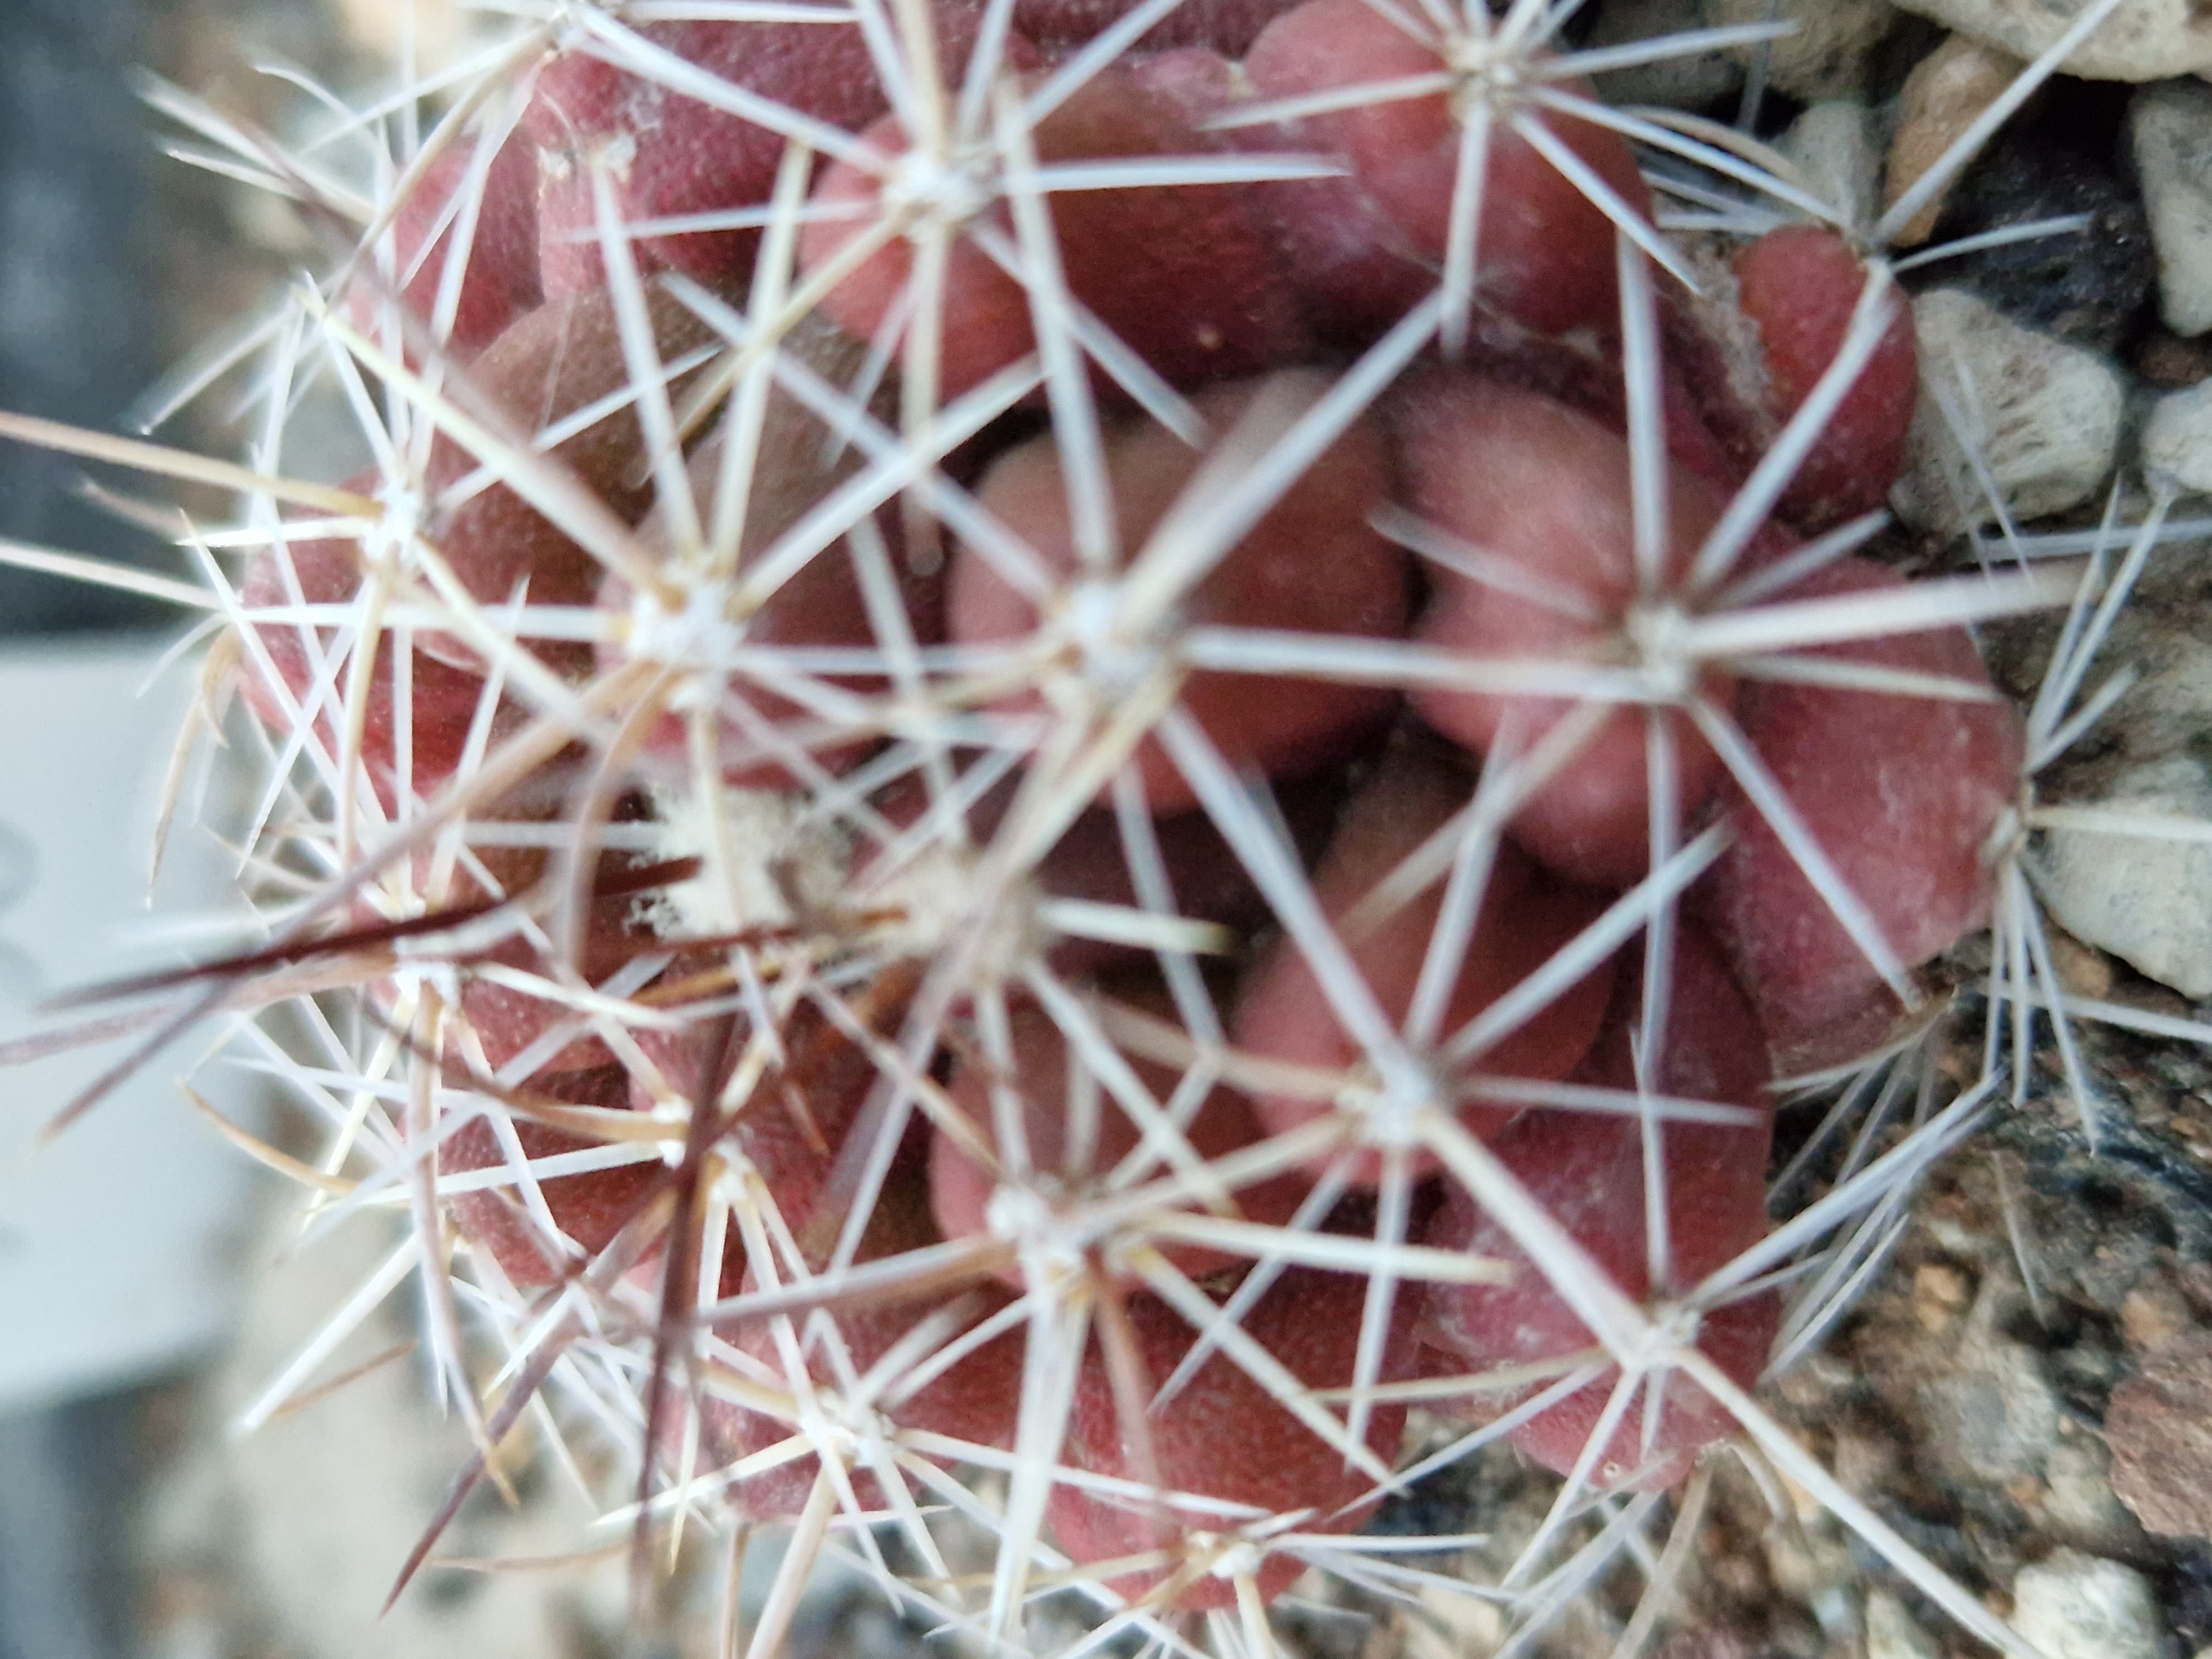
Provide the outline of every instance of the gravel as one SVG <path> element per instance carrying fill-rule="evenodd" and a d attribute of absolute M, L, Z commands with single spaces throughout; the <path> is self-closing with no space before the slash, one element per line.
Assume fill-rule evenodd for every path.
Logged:
<path fill-rule="evenodd" d="M 2129 119 L 2132 154 L 2157 251 L 2162 319 L 2172 331 L 2186 337 L 2212 330 L 2212 86 L 2178 79 L 2146 88 L 2133 100 Z"/>
<path fill-rule="evenodd" d="M 2212 69 L 2212 32 L 2194 0 L 2125 0 L 2105 26 L 2065 59 L 2062 68 L 2069 75 L 2102 80 L 2146 82 Z M 2087 7 L 2081 0 L 1899 0 L 1899 8 L 1932 19 L 2030 60 L 2055 45 Z"/>
<path fill-rule="evenodd" d="M 1919 295 L 1913 304 L 1925 379 L 1936 394 L 1924 397 L 1911 437 L 1906 471 L 1892 499 L 1899 515 L 1914 527 L 1949 535 L 1993 520 L 1975 462 L 1952 428 L 1953 419 L 1971 436 L 2007 511 L 2020 520 L 2062 512 L 2093 498 L 2109 477 L 2118 453 L 2125 388 L 2115 363 L 2014 322 L 1988 301 L 1960 289 L 1941 289 Z"/>

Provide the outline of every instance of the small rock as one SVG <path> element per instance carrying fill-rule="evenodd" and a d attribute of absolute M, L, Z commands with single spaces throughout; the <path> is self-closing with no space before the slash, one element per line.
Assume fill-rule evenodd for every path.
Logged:
<path fill-rule="evenodd" d="M 2059 1442 L 2046 1462 L 2043 1521 L 2047 1528 L 2077 1543 L 2122 1549 L 2141 1541 L 2135 1518 L 2117 1496 L 2112 1483 L 2110 1453 L 2094 1436 L 2085 1433 Z"/>
<path fill-rule="evenodd" d="M 1971 1288 L 1965 1275 L 1949 1265 L 1930 1262 L 1919 1267 L 1914 1276 L 1912 1301 L 1915 1313 L 1924 1329 L 1938 1334 L 1966 1310 L 1971 1299 Z"/>
<path fill-rule="evenodd" d="M 2161 478 L 2185 490 L 2212 491 L 2212 380 L 2187 389 L 2169 392 L 2157 399 L 2145 424 L 2141 439 L 2142 461 L 2146 471 L 2155 481 Z"/>
<path fill-rule="evenodd" d="M 2212 22 L 2195 0 L 2124 0 L 2115 14 L 2062 64 L 2065 73 L 2088 79 L 2144 82 L 2212 69 Z M 2090 0 L 1896 0 L 1899 9 L 1923 15 L 2025 59 L 2033 59 L 2056 43 L 2087 8 Z"/>
<path fill-rule="evenodd" d="M 1899 1451 L 1893 1440 L 1883 1435 L 1858 1433 L 1841 1428 L 1834 1433 L 1831 1455 L 1832 1469 L 1838 1481 L 1852 1492 L 1863 1497 L 1876 1496 L 1898 1475 Z"/>
<path fill-rule="evenodd" d="M 2157 258 L 2138 191 L 2118 170 L 2118 108 L 2106 129 L 2097 90 L 2074 84 L 2064 97 L 2049 96 L 2000 132 L 1954 188 L 1936 237 L 1942 242 L 2061 217 L 2086 217 L 2087 225 L 1948 257 L 1934 268 L 1944 285 L 1973 291 L 2023 325 L 2075 345 L 2106 354 L 2118 352 L 2150 317 L 2157 285 Z"/>
<path fill-rule="evenodd" d="M 1984 301 L 1961 290 L 1944 288 L 1919 295 L 1913 307 L 1925 387 L 1909 442 L 1906 469 L 1892 500 L 1901 519 L 1917 527 L 1950 534 L 1995 520 L 1972 464 L 1929 386 L 1948 399 L 2014 516 L 2026 519 L 2060 511 L 2092 498 L 2108 476 L 2117 456 L 2124 400 L 2123 381 L 2114 367 L 2099 356 L 2017 325 Z"/>
<path fill-rule="evenodd" d="M 1971 1333 L 1958 1340 L 1957 1370 L 1929 1379 L 1921 1389 L 1921 1405 L 1944 1459 L 1961 1478 L 2000 1481 L 2039 1475 L 2058 1435 L 2063 1410 L 2033 1349 L 1992 1333 Z"/>
<path fill-rule="evenodd" d="M 2162 315 L 2167 327 L 2180 336 L 2194 336 L 2212 329 L 2212 87 L 2177 79 L 2136 94 L 2128 115 L 2135 162 L 2158 257 Z"/>
<path fill-rule="evenodd" d="M 1745 78 L 1742 66 L 1723 51 L 1714 50 L 1600 72 L 1591 77 L 1595 90 L 1610 103 L 1654 105 L 1688 110 L 1704 109 L 1736 93 Z M 1683 33 L 1705 26 L 1700 0 L 1607 0 L 1583 46 L 1593 50 Z"/>
<path fill-rule="evenodd" d="M 1778 149 L 1799 168 L 1814 195 L 1838 211 L 1846 225 L 1870 225 L 1875 218 L 1881 159 L 1872 110 L 1856 100 L 1838 99 L 1810 104 L 1778 142 Z"/>
<path fill-rule="evenodd" d="M 2165 1659 L 2166 1651 L 2158 1607 L 2150 1587 L 2140 1573 L 2119 1563 L 2061 1548 L 2039 1565 L 2022 1569 L 2014 1580 L 2013 1624 L 2019 1634 L 2051 1659 Z"/>
<path fill-rule="evenodd" d="M 2117 975 L 2106 954 L 2085 945 L 2058 927 L 2048 929 L 2051 955 L 2062 987 L 2069 994 L 2094 1000 L 2108 1000 L 2113 989 Z"/>
<path fill-rule="evenodd" d="M 1753 1650 L 1741 1635 L 1726 1630 L 1708 1630 L 1678 1632 L 1654 1650 L 1653 1659 L 1754 1659 Z"/>
<path fill-rule="evenodd" d="M 1876 1589 L 1867 1595 L 1864 1616 L 1866 1659 L 1942 1659 L 1942 1649 L 1923 1631 L 1895 1595 Z"/>
<path fill-rule="evenodd" d="M 2112 1455 L 2112 1484 L 2116 1492 L 2149 1531 L 2172 1536 L 2212 1537 L 2212 1340 L 2201 1336 L 2190 1341 L 2169 1345 L 2154 1354 L 2140 1374 L 2121 1382 L 2113 1389 L 2104 1423 Z"/>
<path fill-rule="evenodd" d="M 1884 207 L 1893 206 L 1926 174 L 1982 113 L 2002 94 L 2024 66 L 2017 58 L 1990 47 L 1970 36 L 1954 33 L 1915 66 L 1904 85 L 1885 183 Z M 1923 244 L 1934 232 L 1948 192 L 1948 185 L 1892 239 L 1893 246 L 1911 247 Z"/>
<path fill-rule="evenodd" d="M 1705 0 L 1705 15 L 1713 26 L 1731 26 L 1777 21 L 1796 24 L 1796 33 L 1766 44 L 1768 86 L 1791 97 L 1813 101 L 1857 95 L 1865 88 L 1870 60 L 1893 21 L 1887 0 Z M 1736 58 L 1748 64 L 1759 46 L 1735 48 Z"/>
<path fill-rule="evenodd" d="M 2121 1331 L 2130 1348 L 2142 1356 L 2172 1345 L 2178 1339 L 2193 1336 L 2197 1327 L 2195 1310 L 2178 1284 L 2162 1274 L 2150 1274 L 2129 1292 L 2120 1306 L 2119 1319 Z"/>
<path fill-rule="evenodd" d="M 2184 339 L 2164 329 L 2153 330 L 2136 347 L 2132 363 L 2137 375 L 2150 386 L 2165 390 L 2181 390 L 2212 377 L 2212 338 Z"/>
<path fill-rule="evenodd" d="M 2192 999 L 2212 995 L 2212 843 L 2054 828 L 2045 832 L 2044 891 L 2053 915 L 2075 936 L 2112 952 L 2149 976 Z M 2212 782 L 2201 762 L 2184 753 L 2130 766 L 2116 774 L 2100 805 L 2150 816 L 2202 823 L 2212 821 Z"/>
<path fill-rule="evenodd" d="M 2197 577 L 2179 582 L 2155 607 L 2148 605 L 2120 616 L 2100 660 L 2105 673 L 2124 665 L 2138 677 L 2099 732 L 2129 763 L 2152 761 L 2196 752 L 2212 724 L 2212 641 L 2199 636 L 2205 606 L 2212 604 L 2212 544 L 2196 549 L 2185 544 L 2172 550 L 2172 571 L 2179 575 L 2201 559 Z M 2093 766 L 2082 774 L 2082 786 L 2070 792 L 2087 799 L 2111 793 L 2111 781 Z"/>

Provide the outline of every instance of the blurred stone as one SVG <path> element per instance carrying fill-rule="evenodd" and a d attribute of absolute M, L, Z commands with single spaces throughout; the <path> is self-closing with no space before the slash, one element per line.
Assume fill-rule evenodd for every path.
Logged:
<path fill-rule="evenodd" d="M 2119 372 L 2103 358 L 2015 324 L 1984 300 L 1960 289 L 1944 288 L 1922 295 L 1913 302 L 1924 384 L 1948 400 L 2013 515 L 2025 520 L 2061 511 L 2091 499 L 2109 476 L 2118 452 L 2124 393 Z M 1976 469 L 1929 390 L 1925 389 L 1908 444 L 1907 465 L 1892 501 L 1901 519 L 1917 528 L 1952 534 L 1996 519 L 1996 512 L 1984 499 Z"/>
<path fill-rule="evenodd" d="M 2081 228 L 2038 235 L 1947 258 L 1936 268 L 1944 286 L 1972 290 L 2020 324 L 2100 354 L 2118 352 L 2152 315 L 2157 280 L 2156 257 L 2139 195 L 2118 168 L 2116 148 L 2100 143 L 2104 117 L 2095 89 L 2068 89 L 2074 95 L 2051 98 L 1997 136 L 1954 188 L 1936 237 L 1939 243 L 2061 218 L 2085 219 Z"/>
<path fill-rule="evenodd" d="M 2101 726 L 2129 763 L 2160 760 L 2194 751 L 2212 724 L 2212 641 L 2200 636 L 2203 606 L 2212 603 L 2212 545 L 2202 550 L 2207 558 L 2195 579 L 2186 579 L 2193 550 L 2185 545 L 2174 550 L 2175 587 L 2159 605 L 2142 604 L 2122 613 L 2100 657 L 2106 672 L 2124 664 L 2137 678 Z M 2086 793 L 2110 793 L 2110 779 L 2097 775 Z"/>
<path fill-rule="evenodd" d="M 2075 1541 L 2121 1548 L 2141 1539 L 2134 1517 L 2118 1498 L 2112 1483 L 2110 1454 L 2093 1436 L 2084 1433 L 2061 1438 L 2046 1461 L 2044 1516 L 2047 1526 Z"/>
<path fill-rule="evenodd" d="M 1877 1589 L 1868 1593 L 1864 1613 L 1866 1659 L 1942 1659 L 1942 1650 L 1917 1623 L 1895 1595 Z"/>
<path fill-rule="evenodd" d="M 1688 110 L 1702 109 L 1735 94 L 1743 83 L 1744 69 L 1724 52 L 1716 49 L 1599 73 L 1590 78 L 1599 95 L 1613 104 L 1648 104 Z M 1583 46 L 1595 50 L 1684 33 L 1705 26 L 1700 0 L 1607 0 Z"/>
<path fill-rule="evenodd" d="M 1873 112 L 1857 100 L 1820 100 L 1809 106 L 1778 141 L 1778 149 L 1801 169 L 1815 196 L 1835 209 L 1847 225 L 1870 225 L 1875 219 L 1881 162 Z"/>
<path fill-rule="evenodd" d="M 2069 994 L 2099 1000 L 2109 999 L 2115 983 L 2115 972 L 2109 959 L 2102 952 L 2079 941 L 2062 927 L 2049 928 L 2051 955 L 2062 985 Z"/>
<path fill-rule="evenodd" d="M 1864 90 L 1873 55 L 1893 21 L 1887 0 L 1705 0 L 1706 16 L 1714 26 L 1754 25 L 1771 19 L 1796 24 L 1796 33 L 1766 44 L 1768 87 L 1807 102 L 1858 95 Z M 1737 60 L 1749 64 L 1760 46 L 1734 48 Z"/>
<path fill-rule="evenodd" d="M 1894 206 L 1945 155 L 1951 147 L 2005 91 L 2024 66 L 2019 59 L 1965 35 L 1953 33 L 1914 68 L 1903 88 L 1885 180 L 1884 206 Z M 1896 247 L 1916 247 L 1928 240 L 1941 216 L 1951 187 L 1948 183 L 1891 240 Z"/>
<path fill-rule="evenodd" d="M 2193 999 L 2212 995 L 2212 843 L 2059 828 L 2046 831 L 2044 887 L 2052 915 L 2075 936 L 2118 955 L 2148 976 Z M 2116 775 L 2095 805 L 2201 826 L 2212 822 L 2212 781 L 2200 761 L 2182 754 L 2129 766 Z"/>
<path fill-rule="evenodd" d="M 2104 1425 L 2112 1455 L 2112 1488 L 2149 1531 L 2172 1536 L 2212 1537 L 2212 1339 L 2200 1334 L 2194 1340 L 2167 1345 L 2150 1358 L 2141 1373 L 2118 1384 L 2112 1395 Z"/>
<path fill-rule="evenodd" d="M 2143 428 L 2141 441 L 2142 464 L 2154 483 L 2163 479 L 2185 490 L 2212 492 L 2212 380 L 2186 389 L 2168 392 L 2155 402 Z"/>
<path fill-rule="evenodd" d="M 1945 1457 L 1964 1478 L 2003 1480 L 2039 1475 L 2057 1437 L 2062 1410 L 2033 1350 L 1986 1328 L 1969 1331 L 1960 1342 L 1954 1370 L 1929 1379 L 1922 1392 L 1927 1421 L 1945 1449 Z"/>
<path fill-rule="evenodd" d="M 335 19 L 350 44 L 374 62 L 401 62 L 403 52 L 427 76 L 455 64 L 471 47 L 481 47 L 490 35 L 483 15 L 453 0 L 336 0 Z"/>
<path fill-rule="evenodd" d="M 2166 1659 L 2160 1617 L 2151 1588 L 2140 1573 L 2119 1563 L 2061 1548 L 2040 1564 L 2023 1569 L 2014 1580 L 2013 1624 L 2018 1633 L 2051 1659 Z"/>
<path fill-rule="evenodd" d="M 2150 332 L 2135 350 L 2132 365 L 2137 375 L 2154 387 L 2169 390 L 2185 389 L 2212 376 L 2212 338 L 2184 339 L 2162 328 Z"/>
<path fill-rule="evenodd" d="M 2129 111 L 2129 127 L 2136 171 L 2157 253 L 2162 319 L 2171 331 L 2186 337 L 2212 330 L 2212 86 L 2178 80 L 2150 87 L 2136 94 Z"/>
<path fill-rule="evenodd" d="M 1923 1327 L 1931 1334 L 1940 1334 L 1966 1310 L 1971 1296 L 1971 1287 L 1965 1275 L 1949 1264 L 1933 1262 L 1923 1265 L 1914 1273 L 1912 1302 L 1914 1310 Z"/>
<path fill-rule="evenodd" d="M 2130 1348 L 2142 1354 L 2166 1347 L 2179 1338 L 2192 1334 L 2197 1324 L 2195 1311 L 2180 1286 L 2162 1274 L 2148 1274 L 2126 1295 L 2119 1311 L 2120 1328 Z"/>
<path fill-rule="evenodd" d="M 2212 22 L 2195 0 L 2124 0 L 2118 9 L 2091 38 L 2071 52 L 2061 66 L 2066 74 L 2090 79 L 2145 82 L 2212 69 Z M 2031 60 L 2057 43 L 2088 5 L 2090 0 L 1896 0 L 1899 9 L 1923 15 L 2023 58 Z"/>

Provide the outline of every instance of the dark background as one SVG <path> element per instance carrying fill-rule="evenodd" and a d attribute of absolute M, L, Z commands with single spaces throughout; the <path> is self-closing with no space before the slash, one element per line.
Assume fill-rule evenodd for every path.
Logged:
<path fill-rule="evenodd" d="M 131 71 L 148 61 L 151 8 L 137 0 L 0 0 L 0 408 L 110 430 L 161 371 L 164 352 L 155 169 L 175 167 L 158 154 L 147 114 L 131 91 Z M 168 562 L 154 543 L 81 497 L 82 464 L 0 441 L 0 537 L 139 562 Z M 159 624 L 167 619 L 159 609 L 135 598 L 18 571 L 0 569 L 0 635 Z"/>
<path fill-rule="evenodd" d="M 0 408 L 111 430 L 162 368 L 165 344 L 155 170 L 166 167 L 129 76 L 148 57 L 152 11 L 137 0 L 0 0 Z M 0 1659 L 109 1659 L 130 1653 L 134 1587 L 127 1563 L 140 1392 L 128 1389 L 0 1416 Z M 0 537 L 138 562 L 171 565 L 156 544 L 82 499 L 81 464 L 0 441 Z M 171 617 L 148 602 L 30 573 L 0 568 L 0 637 L 169 624 Z"/>

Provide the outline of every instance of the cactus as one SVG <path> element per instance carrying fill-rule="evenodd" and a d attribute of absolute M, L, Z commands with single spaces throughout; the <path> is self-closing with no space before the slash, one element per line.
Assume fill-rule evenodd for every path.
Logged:
<path fill-rule="evenodd" d="M 1097 1632 L 1266 1653 L 1271 1602 L 1310 1569 L 1386 1592 L 1412 1577 L 1362 1523 L 1413 1477 L 1504 1435 L 1565 1479 L 1516 1580 L 1554 1566 L 1578 1516 L 1611 1541 L 1725 1441 L 1771 1459 L 1976 1635 L 2016 1646 L 1998 1620 L 1833 1481 L 1756 1402 L 1758 1381 L 1834 1318 L 1865 1247 L 1850 1229 L 2032 1070 L 2031 1024 L 2052 1012 L 2076 1098 L 2091 1105 L 2019 860 L 2038 819 L 2032 777 L 2073 737 L 2087 665 L 2157 533 L 2148 525 L 2123 566 L 1903 579 L 1883 564 L 1879 506 L 1915 403 L 1911 324 L 1872 238 L 1756 156 L 1596 100 L 1582 76 L 1609 62 L 1757 40 L 1733 28 L 1578 56 L 1558 35 L 1571 6 L 1009 0 L 513 6 L 510 31 L 450 76 L 298 155 L 165 94 L 333 239 L 333 270 L 265 319 L 248 372 L 262 424 L 240 465 L 11 421 L 12 434 L 234 488 L 237 520 L 191 531 L 215 634 L 201 714 L 258 745 L 266 948 L 187 975 L 156 1041 L 224 1006 L 305 1017 L 301 1093 L 331 1134 L 308 1200 L 325 1214 L 404 1204 L 435 1373 L 480 1445 L 401 1584 L 526 1409 L 629 1457 L 641 1576 L 670 1529 L 787 1522 L 795 1541 L 747 1650 L 772 1653 L 821 1554 L 855 1559 L 929 1621 L 1015 1642 L 1037 1596 L 1073 1596 Z M 1987 1074 L 1807 1211 L 1770 1223 L 1766 1182 L 1777 1079 L 1807 1073 L 1862 1088 L 1987 1016 Z M 1703 310 L 1644 170 L 1800 221 L 1744 237 Z M 2072 602 L 2062 653 L 2026 720 L 1989 684 L 1968 625 Z M 286 426 L 304 390 L 343 398 L 374 463 L 334 487 Z M 1943 963 L 1995 910 L 1998 969 L 1978 996 Z M 1411 1402 L 1466 1428 L 1434 1457 L 1405 1443 Z M 954 1571 L 945 1527 L 996 1537 L 982 1580 Z M 1832 1268 L 1782 1292 L 1773 1274 L 1820 1247 Z M 328 155 L 368 151 L 358 191 Z"/>

